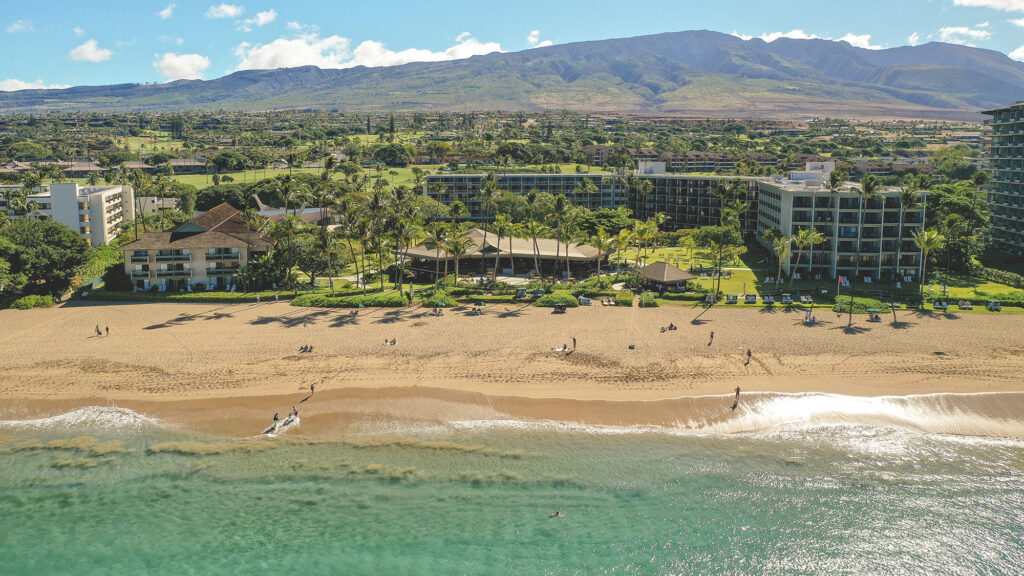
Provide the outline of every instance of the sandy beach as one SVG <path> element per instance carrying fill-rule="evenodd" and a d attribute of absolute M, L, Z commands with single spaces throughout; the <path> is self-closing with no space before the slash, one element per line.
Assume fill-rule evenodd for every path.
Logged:
<path fill-rule="evenodd" d="M 0 312 L 0 413 L 3 419 L 33 418 L 87 405 L 114 405 L 131 408 L 200 430 L 236 435 L 249 434 L 278 409 L 284 414 L 316 388 L 315 396 L 301 406 L 304 432 L 332 432 L 370 414 L 418 420 L 485 419 L 499 415 L 602 424 L 659 424 L 678 419 L 703 401 L 691 398 L 689 408 L 650 401 L 707 395 L 720 407 L 738 385 L 745 392 L 822 392 L 856 396 L 901 396 L 918 394 L 1022 391 L 1020 376 L 1024 371 L 1024 315 L 899 313 L 899 322 L 870 323 L 860 315 L 849 328 L 846 319 L 822 309 L 817 327 L 803 325 L 803 312 L 714 309 L 697 318 L 700 309 L 679 306 L 656 309 L 585 307 L 560 315 L 545 309 L 496 305 L 473 317 L 467 309 L 447 310 L 445 317 L 432 317 L 427 309 L 366 309 L 352 320 L 346 310 L 298 308 L 283 304 L 73 304 L 51 309 Z M 554 351 L 576 337 L 577 349 L 569 354 Z M 110 327 L 110 336 L 96 337 L 95 325 Z M 302 345 L 314 345 L 315 353 L 298 353 Z M 679 330 L 661 332 L 671 321 Z M 394 337 L 396 346 L 382 345 Z"/>

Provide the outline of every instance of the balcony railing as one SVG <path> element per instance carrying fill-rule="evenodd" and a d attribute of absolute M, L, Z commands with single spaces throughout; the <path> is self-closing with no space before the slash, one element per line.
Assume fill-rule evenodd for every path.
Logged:
<path fill-rule="evenodd" d="M 148 278 L 150 274 L 150 271 L 145 271 L 133 270 L 130 274 L 130 278 Z"/>
<path fill-rule="evenodd" d="M 207 268 L 206 273 L 208 277 L 228 276 L 232 276 L 237 274 L 238 268 Z"/>
<path fill-rule="evenodd" d="M 226 261 L 237 260 L 241 257 L 239 253 L 223 253 L 211 254 L 207 253 L 205 257 L 207 261 Z"/>
<path fill-rule="evenodd" d="M 149 260 L 148 255 L 142 256 L 136 256 L 134 255 L 130 257 L 130 262 L 133 263 L 147 263 Z"/>
<path fill-rule="evenodd" d="M 170 255 L 156 255 L 156 262 L 185 262 L 190 261 L 191 257 L 187 254 L 174 254 Z"/>
<path fill-rule="evenodd" d="M 191 276 L 191 270 L 190 269 L 186 270 L 163 270 L 157 271 L 157 278 L 187 278 Z"/>

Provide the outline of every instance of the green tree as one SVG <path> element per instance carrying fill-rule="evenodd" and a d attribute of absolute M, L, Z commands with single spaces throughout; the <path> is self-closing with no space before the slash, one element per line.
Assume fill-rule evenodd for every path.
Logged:
<path fill-rule="evenodd" d="M 920 292 L 923 293 L 923 288 L 926 282 L 926 271 L 928 255 L 931 251 L 939 249 L 944 245 L 945 238 L 937 231 L 932 229 L 922 229 L 913 235 L 915 245 L 922 251 Z"/>
<path fill-rule="evenodd" d="M 796 267 L 799 267 L 803 251 L 806 247 L 811 246 L 819 245 L 825 241 L 824 235 L 820 232 L 813 228 L 807 228 L 805 229 L 800 229 L 796 235 L 792 237 L 792 241 L 796 245 L 797 253 Z M 792 288 L 795 275 L 791 270 L 790 277 L 790 288 Z"/>
<path fill-rule="evenodd" d="M 0 257 L 9 263 L 9 273 L 23 279 L 23 290 L 30 294 L 47 294 L 58 297 L 70 287 L 79 267 L 87 261 L 88 244 L 77 234 L 62 224 L 50 221 L 25 219 L 14 222 L 0 231 L 0 237 L 7 241 L 0 243 Z"/>

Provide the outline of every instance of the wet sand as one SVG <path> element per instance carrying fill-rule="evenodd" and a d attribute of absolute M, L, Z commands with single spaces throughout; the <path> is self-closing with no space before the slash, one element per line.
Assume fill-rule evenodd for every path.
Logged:
<path fill-rule="evenodd" d="M 85 405 L 123 405 L 196 430 L 247 436 L 273 414 L 299 404 L 305 434 L 332 434 L 373 419 L 427 422 L 515 417 L 608 425 L 666 425 L 696 416 L 712 424 L 737 385 L 747 392 L 821 392 L 857 396 L 1024 391 L 1024 316 L 899 313 L 899 322 L 871 323 L 855 315 L 853 326 L 825 310 L 817 312 L 819 326 L 804 326 L 802 312 L 714 309 L 698 317 L 701 309 L 679 306 L 648 309 L 585 307 L 560 315 L 541 309 L 497 305 L 486 307 L 484 316 L 470 316 L 467 309 L 448 310 L 444 318 L 430 317 L 428 309 L 367 309 L 351 320 L 345 310 L 302 309 L 284 304 L 74 304 L 46 310 L 0 312 L 0 419 L 34 418 Z M 577 338 L 577 350 L 566 355 L 552 350 Z M 95 324 L 112 329 L 109 337 L 94 337 Z M 650 401 L 709 395 L 711 400 Z M 313 354 L 297 353 L 300 345 L 315 345 Z M 680 329 L 663 333 L 658 329 L 672 322 Z M 396 338 L 397 346 L 382 346 L 385 339 Z M 316 386 L 314 398 L 298 404 Z"/>

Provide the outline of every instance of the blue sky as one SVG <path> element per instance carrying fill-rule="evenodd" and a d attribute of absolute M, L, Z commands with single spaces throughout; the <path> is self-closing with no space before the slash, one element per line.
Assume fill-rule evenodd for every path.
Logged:
<path fill-rule="evenodd" d="M 185 78 L 216 78 L 240 69 L 285 67 L 312 64 L 327 68 L 392 65 L 413 61 L 453 59 L 499 50 L 516 51 L 544 45 L 706 28 L 748 37 L 817 37 L 846 40 L 855 45 L 882 48 L 937 41 L 967 44 L 1002 52 L 1024 62 L 1024 0 L 649 0 L 633 4 L 600 0 L 361 1 L 337 0 L 215 0 L 123 0 L 9 2 L 0 20 L 0 90 L 57 86 L 168 81 Z"/>

